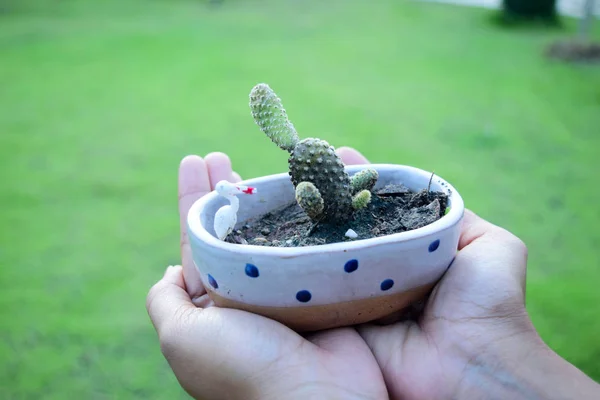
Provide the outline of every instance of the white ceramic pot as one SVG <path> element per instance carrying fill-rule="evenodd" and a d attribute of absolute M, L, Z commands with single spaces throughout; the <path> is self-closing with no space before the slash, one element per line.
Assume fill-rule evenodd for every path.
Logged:
<path fill-rule="evenodd" d="M 444 274 L 456 255 L 464 204 L 460 194 L 449 184 L 435 175 L 430 190 L 447 192 L 449 196 L 449 213 L 430 225 L 411 231 L 375 238 L 315 246 L 284 248 L 232 244 L 217 240 L 213 228 L 214 216 L 217 210 L 229 202 L 213 192 L 198 200 L 191 208 L 188 215 L 188 231 L 195 264 L 199 271 L 204 286 L 217 306 L 245 310 L 277 320 L 299 331 L 309 331 L 356 324 L 376 320 L 404 308 L 411 303 L 424 297 Z M 290 205 L 295 199 L 293 186 L 287 172 L 246 181 L 241 184 L 257 187 L 257 195 L 240 196 L 240 209 L 238 213 L 238 227 L 267 213 Z M 414 191 L 428 187 L 431 173 L 408 166 L 380 164 L 370 164 L 380 173 L 376 189 L 391 183 L 402 183 Z M 368 166 L 361 165 L 346 167 L 347 172 L 352 175 Z"/>

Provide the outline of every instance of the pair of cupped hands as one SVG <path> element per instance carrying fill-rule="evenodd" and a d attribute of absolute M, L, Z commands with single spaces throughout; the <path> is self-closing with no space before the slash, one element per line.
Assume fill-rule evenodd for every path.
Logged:
<path fill-rule="evenodd" d="M 181 266 L 169 266 L 161 280 L 152 287 L 147 298 L 147 309 L 159 337 L 161 349 L 182 387 L 192 396 L 199 399 L 278 399 L 349 399 L 536 398 L 549 389 L 542 383 L 556 374 L 579 373 L 571 364 L 552 366 L 557 356 L 547 348 L 536 332 L 525 309 L 526 247 L 517 237 L 467 211 L 463 222 L 458 253 L 452 265 L 430 295 L 422 311 L 416 318 L 401 318 L 385 325 L 374 323 L 304 334 L 300 334 L 273 320 L 243 311 L 214 307 L 206 294 L 193 263 L 185 223 L 189 208 L 198 199 L 210 192 L 220 180 L 239 181 L 241 177 L 232 170 L 230 159 L 224 153 L 211 153 L 205 157 L 187 156 L 181 163 L 179 173 L 179 207 L 181 227 Z M 350 148 L 339 148 L 338 153 L 346 165 L 369 163 L 360 153 Z M 561 389 L 569 392 L 569 383 Z"/>

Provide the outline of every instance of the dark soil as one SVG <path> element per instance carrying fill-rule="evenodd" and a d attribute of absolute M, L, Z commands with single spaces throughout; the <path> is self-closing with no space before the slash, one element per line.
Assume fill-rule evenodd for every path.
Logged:
<path fill-rule="evenodd" d="M 283 209 L 265 215 L 255 221 L 251 221 L 240 229 L 231 233 L 225 240 L 230 243 L 245 244 L 279 247 L 296 247 L 327 244 L 348 241 L 373 238 L 416 229 L 432 223 L 441 218 L 446 213 L 447 201 L 447 194 L 440 192 L 433 192 L 425 189 L 416 193 L 411 191 L 402 185 L 389 185 L 374 193 L 370 204 L 364 209 L 356 212 L 353 219 L 342 225 L 337 225 L 320 223 L 316 224 L 311 221 L 296 203 L 291 204 Z M 359 235 L 356 239 L 350 239 L 344 235 L 349 228 L 353 230 Z"/>
<path fill-rule="evenodd" d="M 574 42 L 561 42 L 555 43 L 548 48 L 547 53 L 547 57 L 569 62 L 594 63 L 600 63 L 600 43 L 589 43 L 573 41 Z"/>

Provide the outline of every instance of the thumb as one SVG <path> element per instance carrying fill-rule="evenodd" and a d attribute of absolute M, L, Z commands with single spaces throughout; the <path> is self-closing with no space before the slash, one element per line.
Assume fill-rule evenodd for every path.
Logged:
<path fill-rule="evenodd" d="M 442 279 L 432 292 L 424 312 L 432 320 L 443 318 L 450 320 L 478 319 L 480 320 L 500 317 L 502 321 L 507 316 L 522 316 L 525 304 L 525 286 L 527 262 L 527 249 L 521 240 L 509 232 L 486 221 L 466 209 L 463 222 L 458 254 Z"/>
<path fill-rule="evenodd" d="M 354 149 L 349 147 L 340 147 L 335 151 L 342 160 L 344 164 L 349 165 L 365 164 L 369 164 L 369 162 L 361 153 Z"/>
<path fill-rule="evenodd" d="M 177 315 L 181 315 L 181 312 L 190 309 L 196 309 L 189 295 L 185 289 L 185 285 L 183 275 L 183 268 L 180 266 L 169 266 L 166 271 L 162 279 L 155 284 L 149 291 L 146 302 L 146 307 L 151 320 L 157 332 L 164 330 L 165 325 L 169 324 Z"/>
<path fill-rule="evenodd" d="M 519 238 L 508 231 L 493 224 L 481 218 L 471 211 L 466 209 L 459 244 L 459 256 L 456 260 L 465 269 L 465 273 L 472 274 L 483 268 L 494 270 L 497 274 L 512 278 L 520 285 L 521 289 L 525 291 L 527 260 L 528 254 L 526 245 Z"/>

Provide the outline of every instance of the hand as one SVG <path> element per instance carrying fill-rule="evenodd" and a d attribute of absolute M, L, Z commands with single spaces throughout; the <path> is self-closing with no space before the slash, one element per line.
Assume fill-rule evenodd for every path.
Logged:
<path fill-rule="evenodd" d="M 434 289 L 417 320 L 409 320 L 385 326 L 366 324 L 359 328 L 359 332 L 371 349 L 380 366 L 391 399 L 499 398 L 503 399 L 540 398 L 600 398 L 600 387 L 554 353 L 543 343 L 531 322 L 525 307 L 525 291 L 527 250 L 523 242 L 510 233 L 483 220 L 467 210 L 463 223 L 458 254 L 449 270 Z M 346 164 L 368 164 L 367 159 L 353 149 L 340 149 L 342 158 Z"/>
<path fill-rule="evenodd" d="M 354 328 L 333 329 L 303 337 L 281 324 L 266 318 L 243 311 L 213 307 L 202 285 L 193 263 L 185 226 L 185 220 L 189 209 L 196 200 L 210 191 L 219 180 L 239 181 L 240 177 L 231 170 L 231 163 L 225 154 L 211 153 L 204 160 L 196 156 L 186 157 L 181 163 L 179 177 L 179 203 L 181 222 L 181 247 L 183 267 L 169 267 L 164 276 L 150 291 L 147 298 L 147 309 L 159 336 L 162 351 L 182 386 L 192 397 L 206 399 L 304 399 L 387 399 L 388 395 L 379 367 L 367 345 Z"/>
<path fill-rule="evenodd" d="M 481 398 L 600 398 L 600 389 L 593 381 L 548 349 L 536 333 L 525 310 L 526 249 L 522 242 L 511 234 L 467 212 L 459 245 L 460 250 L 452 266 L 434 290 L 417 322 L 408 320 L 385 326 L 366 324 L 356 328 L 336 329 L 302 337 L 278 323 L 249 313 L 213 307 L 200 284 L 192 261 L 185 231 L 185 217 L 191 204 L 221 179 L 240 180 L 233 172 L 228 159 L 224 154 L 210 154 L 204 161 L 198 157 L 188 157 L 182 163 L 180 171 L 180 210 L 182 218 L 182 256 L 184 267 L 171 267 L 148 294 L 147 307 L 160 339 L 162 350 L 183 387 L 193 396 L 200 398 L 289 399 L 300 398 L 365 398 L 392 399 Z M 347 165 L 368 162 L 359 152 L 343 147 L 337 151 Z"/>

